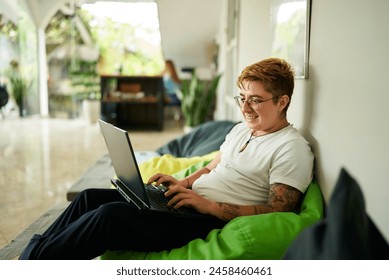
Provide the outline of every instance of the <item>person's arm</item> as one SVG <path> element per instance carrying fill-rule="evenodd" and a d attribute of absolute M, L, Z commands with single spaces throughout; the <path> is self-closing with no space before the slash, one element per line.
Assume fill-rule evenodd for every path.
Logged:
<path fill-rule="evenodd" d="M 276 212 L 291 212 L 296 211 L 296 209 L 299 204 L 302 194 L 299 190 L 288 185 L 276 183 L 276 184 L 271 185 L 269 193 L 269 198 L 266 204 L 253 205 L 249 206 L 244 206 L 227 203 L 216 202 L 214 206 L 213 214 L 220 219 L 227 221 L 231 220 L 236 217 L 243 216 L 260 214 Z"/>
<path fill-rule="evenodd" d="M 270 189 L 268 202 L 264 204 L 252 205 L 238 205 L 227 203 L 216 202 L 212 200 L 202 197 L 192 190 L 186 189 L 179 185 L 176 185 L 169 189 L 165 194 L 167 196 L 172 197 L 169 203 L 170 206 L 177 208 L 184 206 L 191 207 L 202 213 L 212 215 L 224 221 L 229 221 L 237 217 L 276 212 L 288 212 L 295 211 L 303 194 L 298 190 L 290 186 L 283 184 L 277 184 L 279 183 L 271 185 Z"/>
<path fill-rule="evenodd" d="M 157 186 L 161 184 L 167 186 L 175 185 L 177 184 L 184 187 L 190 189 L 194 181 L 198 179 L 201 175 L 209 173 L 209 172 L 217 166 L 220 161 L 221 155 L 220 151 L 216 156 L 211 162 L 201 169 L 200 169 L 188 176 L 180 180 L 175 179 L 175 178 L 170 175 L 159 173 L 158 173 L 154 175 L 148 180 L 148 184 L 150 184 L 154 182 Z"/>
<path fill-rule="evenodd" d="M 216 156 L 211 162 L 201 169 L 195 172 L 181 180 L 180 182 L 182 182 L 182 185 L 186 186 L 186 188 L 191 188 L 193 183 L 198 179 L 201 175 L 209 173 L 219 164 L 221 157 L 221 153 L 219 152 Z"/>

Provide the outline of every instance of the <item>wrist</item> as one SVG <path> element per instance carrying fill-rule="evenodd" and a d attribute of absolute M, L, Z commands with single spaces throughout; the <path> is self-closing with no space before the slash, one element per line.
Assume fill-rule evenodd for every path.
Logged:
<path fill-rule="evenodd" d="M 185 178 L 181 180 L 180 179 L 179 184 L 185 187 L 186 188 L 190 188 L 191 184 L 190 186 L 190 182 L 189 179 Z"/>
<path fill-rule="evenodd" d="M 224 220 L 223 209 L 222 204 L 218 202 L 214 201 L 212 201 L 211 207 L 210 214 L 218 218 L 219 219 Z"/>

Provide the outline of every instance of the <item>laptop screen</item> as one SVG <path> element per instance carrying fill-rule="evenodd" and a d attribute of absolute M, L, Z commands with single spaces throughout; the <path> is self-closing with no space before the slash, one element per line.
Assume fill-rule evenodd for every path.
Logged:
<path fill-rule="evenodd" d="M 131 145 L 129 137 L 127 132 L 106 122 L 99 120 L 99 122 L 106 144 L 109 154 L 111 158 L 113 167 L 117 176 L 126 186 L 130 187 L 133 192 L 143 201 L 148 202 L 144 189 L 144 184 L 141 177 L 138 167 L 133 149 Z"/>

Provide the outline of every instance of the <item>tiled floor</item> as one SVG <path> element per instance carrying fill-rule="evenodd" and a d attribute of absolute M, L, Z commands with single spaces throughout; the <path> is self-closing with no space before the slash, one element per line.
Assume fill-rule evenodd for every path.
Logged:
<path fill-rule="evenodd" d="M 35 220 L 53 206 L 66 201 L 66 192 L 94 162 L 107 152 L 98 124 L 90 124 L 82 119 L 53 119 L 29 118 L 21 119 L 14 117 L 0 120 L 0 248 L 6 245 Z M 155 131 L 143 131 L 129 132 L 135 150 L 153 150 L 182 134 L 182 129 L 177 123 L 167 122 L 163 132 Z"/>

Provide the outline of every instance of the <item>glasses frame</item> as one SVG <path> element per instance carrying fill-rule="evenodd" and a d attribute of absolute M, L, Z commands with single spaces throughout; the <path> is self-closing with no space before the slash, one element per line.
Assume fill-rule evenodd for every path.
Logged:
<path fill-rule="evenodd" d="M 280 96 L 276 96 L 268 99 L 262 100 L 257 100 L 256 98 L 252 97 L 248 98 L 248 99 L 243 101 L 244 98 L 240 97 L 242 96 L 234 96 L 235 103 L 241 108 L 243 107 L 244 103 L 247 103 L 248 106 L 254 109 L 257 109 L 260 104 L 264 102 L 272 100 L 277 98 Z M 254 101 L 255 99 L 255 103 Z"/>

